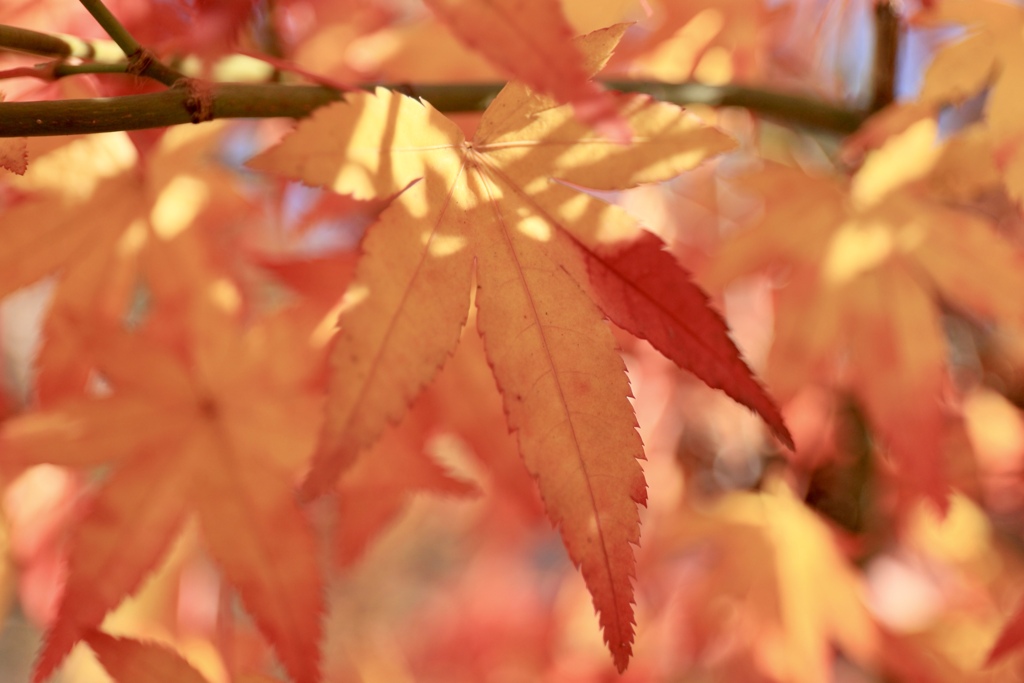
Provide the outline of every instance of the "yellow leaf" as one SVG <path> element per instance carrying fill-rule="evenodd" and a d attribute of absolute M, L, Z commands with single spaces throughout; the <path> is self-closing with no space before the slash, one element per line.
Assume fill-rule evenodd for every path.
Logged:
<path fill-rule="evenodd" d="M 926 102 L 935 105 L 961 101 L 981 90 L 988 82 L 996 65 L 997 49 L 990 36 L 984 33 L 975 33 L 947 47 L 938 53 L 926 72 L 920 98 Z"/>
<path fill-rule="evenodd" d="M 728 637 L 737 647 L 751 649 L 750 655 L 767 679 L 797 683 L 815 683 L 829 679 L 833 670 L 833 643 L 855 662 L 871 664 L 879 644 L 879 630 L 867 610 L 865 588 L 859 574 L 841 552 L 833 531 L 782 482 L 771 478 L 762 493 L 730 493 L 705 511 L 683 511 L 669 535 L 676 543 L 691 548 L 698 541 L 713 548 L 708 572 L 709 590 L 720 610 L 722 603 L 733 607 L 735 613 L 726 626 L 709 625 L 713 628 L 731 628 Z M 707 620 L 709 615 L 697 613 L 686 618 Z M 749 628 L 734 629 L 734 624 L 750 624 Z"/>
<path fill-rule="evenodd" d="M 925 102 L 935 105 L 961 100 L 990 88 L 985 105 L 985 123 L 991 135 L 993 147 L 1004 161 L 1000 165 L 1004 181 L 1011 196 L 1020 201 L 1024 198 L 1024 143 L 1024 101 L 1019 95 L 1019 85 L 1024 77 L 1024 8 L 996 0 L 940 0 L 931 12 L 924 13 L 923 22 L 954 22 L 967 25 L 971 31 L 967 37 L 951 43 L 938 52 L 926 75 L 922 98 Z"/>
<path fill-rule="evenodd" d="M 942 301 L 973 314 L 1008 325 L 1024 317 L 1024 305 L 1014 293 L 1024 288 L 1021 253 L 977 216 L 942 206 L 928 196 L 936 166 L 945 174 L 948 167 L 939 164 L 947 147 L 934 144 L 935 124 L 928 120 L 917 123 L 870 155 L 849 185 L 852 197 L 846 198 L 843 180 L 808 176 L 796 170 L 773 166 L 743 181 L 765 198 L 767 211 L 760 225 L 727 241 L 706 272 L 704 281 L 716 287 L 737 277 L 771 268 L 785 268 L 785 286 L 777 291 L 775 336 L 767 373 L 772 387 L 786 397 L 810 381 L 837 384 L 855 391 L 898 466 L 902 510 L 916 495 L 925 495 L 942 506 L 947 491 L 943 469 L 941 395 L 946 382 L 947 351 L 939 314 Z"/>

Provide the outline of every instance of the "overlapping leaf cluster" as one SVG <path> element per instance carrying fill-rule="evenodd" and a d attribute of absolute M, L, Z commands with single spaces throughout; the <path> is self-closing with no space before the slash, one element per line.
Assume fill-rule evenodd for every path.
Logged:
<path fill-rule="evenodd" d="M 248 164 L 363 200 L 396 197 L 364 236 L 357 268 L 340 304 L 339 334 L 331 346 L 326 419 L 302 490 L 307 498 L 334 489 L 338 478 L 406 412 L 454 350 L 469 313 L 471 283 L 476 285 L 477 325 L 526 468 L 536 478 L 546 508 L 592 593 L 616 666 L 625 669 L 634 637 L 634 552 L 646 487 L 638 461 L 643 456 L 622 361 L 602 312 L 762 414 L 785 441 L 789 439 L 779 412 L 738 356 L 721 319 L 658 242 L 622 211 L 575 188 L 610 190 L 665 180 L 732 146 L 731 140 L 672 105 L 605 93 L 597 111 L 589 104 L 598 91 L 586 79 L 603 65 L 626 27 L 594 33 L 579 46 L 549 38 L 544 43 L 573 50 L 577 71 L 552 80 L 575 105 L 562 107 L 520 84 L 511 85 L 491 104 L 472 141 L 425 103 L 381 89 L 317 112 L 282 143 Z M 244 324 L 246 301 L 229 264 L 219 263 L 203 211 L 229 209 L 217 192 L 237 192 L 209 158 L 208 136 L 168 135 L 145 170 L 117 137 L 108 144 L 117 157 L 76 197 L 61 187 L 61 210 L 53 212 L 48 188 L 39 188 L 5 214 L 8 235 L 23 231 L 25 247 L 6 251 L 15 288 L 69 263 L 47 321 L 65 334 L 48 333 L 39 368 L 42 408 L 7 424 L 4 435 L 8 462 L 22 467 L 43 462 L 80 467 L 115 462 L 74 533 L 63 596 L 36 667 L 36 680 L 45 679 L 82 637 L 99 647 L 100 658 L 115 642 L 95 634 L 105 617 L 160 563 L 191 514 L 197 517 L 204 543 L 295 681 L 317 680 L 322 594 L 311 527 L 290 491 L 310 449 L 316 406 L 311 368 L 274 367 L 294 349 L 276 345 L 274 326 L 297 321 L 282 314 Z M 358 505 L 374 475 L 345 479 L 339 512 L 363 518 L 351 527 L 364 538 L 396 512 L 395 504 L 409 484 L 459 492 L 469 490 L 419 461 L 415 431 L 411 447 L 394 446 L 373 455 L 395 493 Z M 118 320 L 139 274 L 153 295 L 137 331 L 124 331 Z M 59 150 L 34 166 L 25 183 L 47 178 L 45 159 L 62 162 Z M 100 397 L 80 397 L 94 374 L 104 385 Z M 610 139 L 585 122 L 596 118 L 616 136 Z M 38 242 L 57 239 L 42 259 Z M 412 468 L 394 480 L 394 467 Z M 193 271 L 182 283 L 179 268 Z"/>
<path fill-rule="evenodd" d="M 477 325 L 528 470 L 536 477 L 547 509 L 594 596 L 605 635 L 620 669 L 625 668 L 633 638 L 632 581 L 635 572 L 632 547 L 640 539 L 637 506 L 647 499 L 638 460 L 642 456 L 623 368 L 610 332 L 587 292 L 592 288 L 606 315 L 627 329 L 650 339 L 707 379 L 763 413 L 783 438 L 789 438 L 777 411 L 737 356 L 721 321 L 668 254 L 625 213 L 570 186 L 609 190 L 670 178 L 701 159 L 731 146 L 726 138 L 670 105 L 658 104 L 645 97 L 621 98 L 616 110 L 633 132 L 626 143 L 595 135 L 568 110 L 513 83 L 489 106 L 472 141 L 428 106 L 386 91 L 346 97 L 346 103 L 321 109 L 278 146 L 249 163 L 362 199 L 400 194 L 367 233 L 353 284 L 347 292 L 338 336 L 331 353 L 332 372 L 325 429 L 303 490 L 309 495 L 323 491 L 380 434 L 388 421 L 397 421 L 455 347 L 468 314 L 470 283 L 476 283 Z M 594 69 L 601 67 L 625 27 L 595 33 L 582 43 Z"/>
<path fill-rule="evenodd" d="M 937 0 L 912 18 L 917 29 L 956 24 L 966 31 L 938 48 L 919 97 L 878 114 L 836 154 L 806 154 L 814 138 L 779 133 L 739 114 L 697 116 L 673 104 L 605 90 L 592 79 L 602 69 L 669 78 L 770 80 L 810 59 L 779 58 L 773 44 L 809 45 L 806 3 L 678 1 L 645 9 L 627 2 L 427 0 L 420 24 L 383 2 L 278 3 L 296 65 L 341 79 L 503 75 L 513 79 L 477 119 L 450 119 L 422 100 L 384 88 L 348 94 L 287 131 L 212 123 L 162 132 L 9 142 L 0 164 L 24 176 L 5 179 L 0 210 L 0 297 L 45 302 L 22 381 L 11 380 L 0 433 L 0 481 L 24 610 L 46 628 L 32 675 L 41 682 L 88 647 L 110 676 L 119 681 L 292 681 L 509 677 L 602 680 L 612 664 L 645 681 L 702 670 L 716 680 L 819 682 L 843 666 L 906 681 L 1013 680 L 1024 610 L 1003 633 L 1023 564 L 1006 537 L 1020 538 L 1024 431 L 1018 375 L 1024 365 L 1020 208 L 1024 129 L 1013 87 L 1024 61 L 1023 12 L 995 0 Z M 151 46 L 215 59 L 250 22 L 251 3 L 194 3 L 176 13 L 160 2 L 131 16 L 127 2 L 109 4 Z M 680 254 L 724 303 L 781 409 L 742 359 L 723 319 L 680 262 Z M 584 580 L 556 578 L 535 527 L 545 516 Z M 979 120 L 941 129 L 940 108 L 986 93 Z M 0 11 L 0 22 L 40 22 L 47 3 Z M 96 79 L 61 94 L 116 95 L 127 86 Z M 449 500 L 421 516 L 401 514 L 420 491 Z M 474 530 L 473 548 L 451 541 L 436 518 Z M 604 648 L 598 659 L 581 636 L 596 613 Z M 437 566 L 463 562 L 453 581 Z M 641 506 L 649 505 L 640 551 Z"/>

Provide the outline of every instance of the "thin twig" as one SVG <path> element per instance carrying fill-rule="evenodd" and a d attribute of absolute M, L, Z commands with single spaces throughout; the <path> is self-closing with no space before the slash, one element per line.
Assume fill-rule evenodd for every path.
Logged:
<path fill-rule="evenodd" d="M 0 48 L 48 57 L 65 58 L 72 56 L 73 48 L 69 43 L 56 36 L 27 29 L 9 26 L 0 25 Z"/>
<path fill-rule="evenodd" d="M 130 33 L 100 0 L 80 0 L 82 5 L 88 10 L 104 30 L 118 45 L 129 59 L 141 50 L 141 46 Z"/>
<path fill-rule="evenodd" d="M 52 70 L 52 75 L 54 79 L 77 75 L 92 74 L 126 74 L 128 69 L 128 62 L 113 63 L 91 62 L 79 64 L 71 64 L 64 62 L 53 65 Z"/>
<path fill-rule="evenodd" d="M 85 39 L 73 36 L 43 33 L 18 27 L 0 25 L 0 50 L 7 50 L 59 59 L 77 58 L 91 62 L 106 63 L 126 63 L 126 58 L 116 43 L 108 39 Z"/>
<path fill-rule="evenodd" d="M 44 64 L 28 67 L 17 67 L 0 71 L 0 80 L 6 79 L 30 77 L 46 81 L 51 81 L 70 76 L 88 74 L 127 74 L 128 62 L 114 63 L 90 63 L 73 64 L 59 60 Z"/>
<path fill-rule="evenodd" d="M 4 70 L 0 70 L 0 80 L 7 79 L 29 77 L 38 78 L 42 80 L 54 80 L 53 73 L 54 62 L 40 67 L 16 67 Z"/>
<path fill-rule="evenodd" d="M 283 58 L 284 54 L 281 38 L 276 25 L 274 0 L 261 0 L 253 7 L 253 32 L 257 42 L 263 52 L 272 57 Z"/>

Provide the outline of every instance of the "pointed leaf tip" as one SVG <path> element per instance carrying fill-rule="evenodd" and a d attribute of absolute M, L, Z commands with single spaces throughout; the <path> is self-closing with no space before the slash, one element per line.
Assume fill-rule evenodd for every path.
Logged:
<path fill-rule="evenodd" d="M 176 651 L 162 644 L 112 636 L 97 630 L 92 630 L 83 637 L 96 654 L 100 662 L 116 683 L 208 683 L 205 677 Z"/>
<path fill-rule="evenodd" d="M 664 242 L 653 234 L 645 232 L 633 241 L 586 252 L 590 280 L 602 309 L 613 322 L 636 336 L 647 340 L 662 354 L 712 387 L 723 391 L 732 398 L 760 415 L 776 437 L 790 450 L 795 450 L 793 439 L 776 404 L 745 363 L 730 336 L 724 319 L 710 306 L 708 297 L 692 280 L 690 275 L 665 248 Z"/>
<path fill-rule="evenodd" d="M 82 637 L 80 629 L 68 621 L 62 621 L 58 620 L 47 633 L 42 647 L 36 659 L 32 674 L 32 683 L 42 683 L 50 678 Z"/>
<path fill-rule="evenodd" d="M 594 603 L 605 640 L 620 671 L 629 660 L 634 634 L 634 546 L 640 541 L 639 505 L 646 500 L 646 485 L 639 461 L 643 456 L 623 363 L 610 330 L 597 307 L 569 273 L 580 268 L 578 252 L 563 231 L 548 231 L 549 241 L 536 240 L 537 224 L 527 223 L 530 214 L 511 190 L 490 181 L 506 198 L 491 221 L 474 223 L 478 243 L 491 245 L 478 252 L 477 325 L 503 401 L 510 429 L 515 431 L 523 461 L 537 483 L 549 519 L 560 532 L 571 560 L 579 567 Z M 551 263 L 566 263 L 566 268 L 551 267 Z"/>
<path fill-rule="evenodd" d="M 991 666 L 1014 651 L 1020 649 L 1024 643 L 1024 603 L 1022 603 L 1004 627 L 986 660 L 986 666 Z"/>

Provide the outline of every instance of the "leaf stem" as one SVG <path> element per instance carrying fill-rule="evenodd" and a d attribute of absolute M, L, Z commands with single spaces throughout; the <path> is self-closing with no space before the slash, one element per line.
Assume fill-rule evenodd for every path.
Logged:
<path fill-rule="evenodd" d="M 277 29 L 275 17 L 275 7 L 274 0 L 261 0 L 254 5 L 253 28 L 254 38 L 264 53 L 275 58 L 283 58 L 285 54 L 280 35 Z"/>
<path fill-rule="evenodd" d="M 92 15 L 104 30 L 118 45 L 127 57 L 131 57 L 142 50 L 141 46 L 121 23 L 100 0 L 80 0 L 82 4 Z"/>
<path fill-rule="evenodd" d="M 128 62 L 109 63 L 97 62 L 92 62 L 77 64 L 71 64 L 64 62 L 53 64 L 52 72 L 53 78 L 57 79 L 69 76 L 89 74 L 124 74 L 128 72 Z"/>

